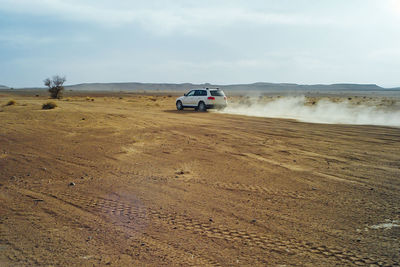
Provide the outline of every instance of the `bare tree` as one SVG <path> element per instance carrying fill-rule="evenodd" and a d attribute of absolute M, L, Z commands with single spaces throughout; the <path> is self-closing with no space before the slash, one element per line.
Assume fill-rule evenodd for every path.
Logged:
<path fill-rule="evenodd" d="M 64 89 L 63 85 L 66 80 L 65 76 L 63 77 L 56 75 L 51 78 L 53 79 L 47 78 L 44 81 L 44 85 L 48 87 L 49 89 L 50 94 L 51 98 L 58 99 L 60 99 L 62 96 L 62 92 Z"/>

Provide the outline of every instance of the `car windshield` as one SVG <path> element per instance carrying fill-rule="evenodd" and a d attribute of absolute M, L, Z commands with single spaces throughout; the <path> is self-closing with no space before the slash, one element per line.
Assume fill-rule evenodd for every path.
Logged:
<path fill-rule="evenodd" d="M 210 90 L 211 95 L 214 96 L 224 96 L 224 94 L 222 90 Z"/>

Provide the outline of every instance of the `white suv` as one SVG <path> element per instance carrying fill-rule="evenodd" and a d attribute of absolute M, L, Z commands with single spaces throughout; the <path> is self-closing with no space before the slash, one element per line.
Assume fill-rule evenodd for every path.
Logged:
<path fill-rule="evenodd" d="M 214 108 L 219 109 L 224 109 L 227 105 L 227 98 L 222 90 L 215 88 L 206 88 L 202 89 L 196 89 L 192 90 L 180 97 L 176 99 L 176 106 L 178 110 L 182 110 L 187 107 L 191 108 L 195 108 L 196 110 L 203 111 Z"/>

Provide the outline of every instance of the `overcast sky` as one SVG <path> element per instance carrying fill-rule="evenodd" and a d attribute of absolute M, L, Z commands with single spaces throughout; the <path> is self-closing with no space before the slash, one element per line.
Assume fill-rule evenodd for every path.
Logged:
<path fill-rule="evenodd" d="M 273 82 L 288 82 L 306 84 L 325 83 L 374 83 L 387 87 L 400 86 L 400 0 L 237 0 L 175 0 L 145 1 L 123 0 L 0 0 L 0 83 L 12 87 L 42 86 L 44 78 L 57 74 L 66 75 L 68 84 L 91 82 L 180 82 L 230 84 L 234 83 Z"/>

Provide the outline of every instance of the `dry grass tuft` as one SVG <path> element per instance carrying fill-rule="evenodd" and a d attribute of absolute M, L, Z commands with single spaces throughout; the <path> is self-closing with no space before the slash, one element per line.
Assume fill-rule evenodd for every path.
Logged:
<path fill-rule="evenodd" d="M 16 105 L 16 101 L 15 100 L 11 100 L 9 101 L 8 101 L 6 105 L 9 106 Z"/>
<path fill-rule="evenodd" d="M 53 109 L 58 106 L 57 105 L 57 104 L 53 102 L 48 102 L 42 105 L 42 109 Z"/>

